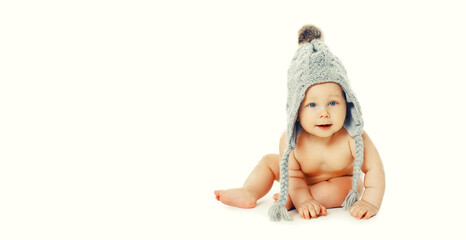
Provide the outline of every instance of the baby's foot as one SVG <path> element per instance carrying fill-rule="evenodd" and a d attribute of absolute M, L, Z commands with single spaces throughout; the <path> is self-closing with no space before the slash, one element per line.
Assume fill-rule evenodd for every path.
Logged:
<path fill-rule="evenodd" d="M 218 190 L 214 191 L 215 195 L 216 195 L 216 199 L 227 205 L 233 206 L 241 208 L 255 208 L 257 199 L 254 194 L 242 188 L 236 188 L 238 189 Z"/>
<path fill-rule="evenodd" d="M 289 210 L 293 207 L 293 205 L 289 198 L 290 198 L 288 195 L 287 203 L 286 201 L 285 207 L 288 211 Z M 279 195 L 279 193 L 276 193 L 273 195 L 274 203 L 278 203 Z"/>

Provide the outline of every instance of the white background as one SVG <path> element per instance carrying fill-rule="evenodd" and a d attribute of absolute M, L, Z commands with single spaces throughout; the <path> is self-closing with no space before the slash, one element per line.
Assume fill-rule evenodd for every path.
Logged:
<path fill-rule="evenodd" d="M 466 42 L 464 5 L 459 1 L 233 1 L 69 1 L 1 1 L 0 6 L 0 239 L 176 239 L 196 237 L 211 239 L 345 238 L 350 239 L 437 238 L 464 239 L 466 154 L 464 144 L 466 115 L 464 106 Z M 326 43 L 345 65 L 353 88 L 361 104 L 367 132 L 377 146 L 385 166 L 387 186 L 383 205 L 378 215 L 368 221 L 357 221 L 341 209 L 331 209 L 327 217 L 305 222 L 293 211 L 294 222 L 269 222 L 267 212 L 272 203 L 271 194 L 278 191 L 278 184 L 252 211 L 228 207 L 215 200 L 213 190 L 241 186 L 248 174 L 264 154 L 278 152 L 278 139 L 285 126 L 286 72 L 297 45 L 297 32 L 303 24 L 314 24 L 322 29 Z"/>

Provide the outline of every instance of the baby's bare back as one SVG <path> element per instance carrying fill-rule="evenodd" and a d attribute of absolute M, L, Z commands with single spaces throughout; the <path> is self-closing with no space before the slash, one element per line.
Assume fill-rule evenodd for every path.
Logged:
<path fill-rule="evenodd" d="M 331 140 L 326 143 L 315 141 L 304 134 L 300 134 L 294 154 L 295 158 L 306 178 L 308 185 L 312 185 L 319 182 L 330 180 L 330 179 L 345 176 L 352 176 L 353 172 L 353 163 L 354 159 L 350 145 L 352 138 L 343 128 L 339 132 L 335 133 Z M 282 135 L 280 142 L 280 160 L 286 145 L 286 137 Z"/>

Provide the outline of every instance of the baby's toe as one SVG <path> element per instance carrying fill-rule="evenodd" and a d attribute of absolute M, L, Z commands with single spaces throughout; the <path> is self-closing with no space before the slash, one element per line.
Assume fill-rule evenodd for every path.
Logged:
<path fill-rule="evenodd" d="M 215 190 L 214 193 L 216 196 L 216 198 L 219 202 L 220 200 L 220 190 Z"/>

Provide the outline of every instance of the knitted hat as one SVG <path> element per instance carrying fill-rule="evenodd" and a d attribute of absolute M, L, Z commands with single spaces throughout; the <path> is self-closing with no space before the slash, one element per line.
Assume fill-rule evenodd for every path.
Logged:
<path fill-rule="evenodd" d="M 287 118 L 286 139 L 288 146 L 282 157 L 280 167 L 280 191 L 278 203 L 276 203 L 270 208 L 269 213 L 271 220 L 278 221 L 282 218 L 286 220 L 291 220 L 285 207 L 288 196 L 288 159 L 291 152 L 296 148 L 298 136 L 302 130 L 301 124 L 297 120 L 298 112 L 306 92 L 308 88 L 316 84 L 331 82 L 339 84 L 344 92 L 347 106 L 346 118 L 343 126 L 350 136 L 354 138 L 356 149 L 353 171 L 352 188 L 349 192 L 343 204 L 343 208 L 347 210 L 360 198 L 357 192 L 363 158 L 364 147 L 362 138 L 363 128 L 363 121 L 359 103 L 350 87 L 345 68 L 339 59 L 333 55 L 321 39 L 321 31 L 313 25 L 307 25 L 300 28 L 298 41 L 299 46 L 291 62 L 288 72 L 288 94 L 286 110 L 287 114 Z"/>

